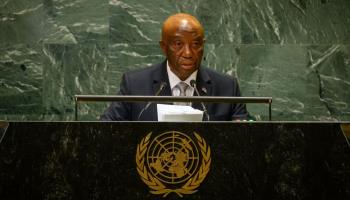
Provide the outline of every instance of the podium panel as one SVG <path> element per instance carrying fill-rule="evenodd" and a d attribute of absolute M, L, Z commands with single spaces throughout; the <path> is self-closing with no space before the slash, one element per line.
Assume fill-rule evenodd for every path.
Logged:
<path fill-rule="evenodd" d="M 0 199 L 141 199 L 254 199 L 350 199 L 350 147 L 346 140 L 349 124 L 333 123 L 266 123 L 262 122 L 246 123 L 216 123 L 212 122 L 204 123 L 111 122 L 10 122 L 0 145 Z"/>

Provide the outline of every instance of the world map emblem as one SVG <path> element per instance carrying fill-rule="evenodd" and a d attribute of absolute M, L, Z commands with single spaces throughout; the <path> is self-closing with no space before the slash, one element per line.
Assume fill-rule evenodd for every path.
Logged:
<path fill-rule="evenodd" d="M 176 131 L 169 131 L 152 138 L 152 132 L 146 135 L 137 146 L 136 159 L 137 170 L 142 181 L 152 190 L 149 191 L 153 194 L 166 196 L 171 193 L 175 193 L 181 197 L 186 194 L 193 194 L 204 180 L 210 169 L 211 159 L 210 155 L 211 151 L 205 140 L 197 133 L 193 132 L 193 140 L 189 135 Z"/>

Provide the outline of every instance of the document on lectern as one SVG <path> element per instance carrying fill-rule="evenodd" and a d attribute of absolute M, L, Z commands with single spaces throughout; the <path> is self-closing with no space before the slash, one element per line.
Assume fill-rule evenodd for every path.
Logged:
<path fill-rule="evenodd" d="M 196 109 L 195 109 L 190 106 L 171 105 L 163 104 L 157 104 L 157 107 L 158 121 L 182 122 L 189 121 L 202 121 L 203 115 L 203 111 Z"/>

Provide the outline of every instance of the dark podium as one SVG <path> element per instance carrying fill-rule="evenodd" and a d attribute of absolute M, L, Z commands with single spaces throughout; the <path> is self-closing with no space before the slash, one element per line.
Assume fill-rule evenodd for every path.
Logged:
<path fill-rule="evenodd" d="M 350 199 L 350 148 L 347 138 L 349 134 L 349 124 L 341 123 L 284 123 L 280 122 L 226 123 L 180 123 L 124 122 L 8 122 L 8 129 L 5 122 L 0 122 L 0 138 L 5 131 L 0 146 L 0 200 L 15 199 L 182 199 L 326 199 Z"/>

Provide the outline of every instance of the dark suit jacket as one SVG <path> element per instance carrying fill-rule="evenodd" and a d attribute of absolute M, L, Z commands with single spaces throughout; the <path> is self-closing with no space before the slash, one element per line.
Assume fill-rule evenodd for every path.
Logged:
<path fill-rule="evenodd" d="M 125 73 L 122 78 L 119 95 L 154 95 L 159 89 L 162 82 L 167 82 L 166 86 L 159 95 L 162 96 L 172 96 L 166 68 L 166 60 L 163 63 L 157 64 L 147 68 Z M 240 96 L 240 90 L 236 79 L 232 77 L 218 73 L 205 67 L 201 66 L 197 74 L 197 87 L 201 96 Z M 148 102 L 142 103 L 113 102 L 101 116 L 101 120 L 108 121 L 136 121 L 140 112 Z M 229 121 L 233 119 L 246 119 L 248 115 L 245 104 L 210 103 L 206 103 L 206 105 L 211 121 Z M 145 110 L 140 119 L 140 121 L 157 121 L 157 111 L 156 104 L 152 103 L 147 110 Z M 191 107 L 202 110 L 200 103 L 193 103 Z"/>

